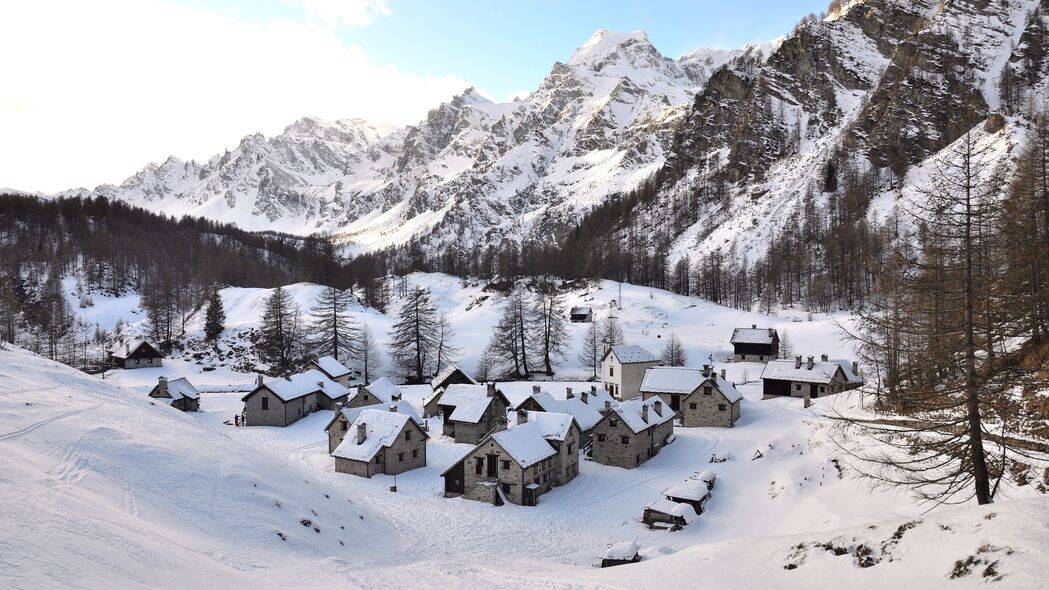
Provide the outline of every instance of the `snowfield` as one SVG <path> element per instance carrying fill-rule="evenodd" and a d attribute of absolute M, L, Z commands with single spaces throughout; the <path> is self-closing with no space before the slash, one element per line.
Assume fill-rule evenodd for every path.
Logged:
<path fill-rule="evenodd" d="M 1003 588 L 1039 588 L 1049 560 L 1049 502 L 1031 487 L 1004 486 L 998 505 L 928 510 L 901 490 L 876 488 L 858 475 L 835 443 L 834 415 L 858 411 L 859 393 L 822 398 L 806 410 L 797 399 L 761 400 L 760 363 L 725 363 L 732 328 L 754 324 L 786 330 L 798 354 L 849 357 L 839 326 L 850 319 L 778 310 L 773 317 L 738 311 L 648 288 L 604 282 L 570 292 L 566 305 L 590 304 L 600 319 L 613 312 L 612 299 L 628 341 L 656 350 L 671 330 L 683 340 L 693 366 L 712 361 L 743 392 L 742 416 L 734 429 L 677 428 L 675 441 L 638 469 L 624 470 L 583 460 L 575 480 L 542 496 L 538 507 L 496 506 L 443 496 L 441 473 L 471 448 L 441 435 L 440 419 L 430 419 L 427 467 L 401 474 L 367 479 L 335 473 L 323 429 L 333 412 L 319 411 L 286 428 L 229 426 L 255 374 L 181 359 L 166 359 L 164 368 L 108 371 L 103 381 L 19 350 L 0 350 L 0 526 L 0 586 L 13 588 L 70 587 L 407 587 L 676 588 L 719 583 L 727 587 L 818 588 L 846 584 L 852 587 L 971 587 L 1001 577 Z M 470 371 L 501 310 L 502 296 L 445 275 L 416 274 L 408 282 L 426 287 L 457 328 L 463 367 Z M 640 523 L 642 510 L 667 488 L 707 469 L 718 475 L 706 512 L 681 532 L 650 530 Z M 145 396 L 160 376 L 189 378 L 201 391 L 201 413 L 183 414 Z M 590 387 L 572 352 L 551 383 L 516 382 L 499 385 L 516 405 L 538 385 L 558 397 Z M 225 289 L 229 327 L 223 338 L 232 341 L 256 324 L 266 289 Z M 596 567 L 608 543 L 637 542 L 643 561 L 605 571 Z M 362 307 L 356 313 L 381 339 L 392 317 Z M 405 399 L 419 411 L 429 387 L 404 385 Z M 287 287 L 304 307 L 316 292 L 314 284 Z M 586 325 L 571 325 L 577 344 Z"/>

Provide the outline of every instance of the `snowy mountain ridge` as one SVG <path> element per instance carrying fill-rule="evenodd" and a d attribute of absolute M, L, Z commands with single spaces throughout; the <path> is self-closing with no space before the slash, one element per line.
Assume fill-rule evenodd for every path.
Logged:
<path fill-rule="evenodd" d="M 661 56 L 641 30 L 623 34 L 601 29 L 564 62 L 556 63 L 539 87 L 522 100 L 495 104 L 471 88 L 432 110 L 422 122 L 400 130 L 355 119 L 327 122 L 309 116 L 288 126 L 281 135 L 266 139 L 260 133 L 243 138 L 237 147 L 202 164 L 171 158 L 159 165 L 150 165 L 118 185 L 104 185 L 90 191 L 171 215 L 198 215 L 255 230 L 277 230 L 297 234 L 331 231 L 354 250 L 370 250 L 428 234 L 440 224 L 444 242 L 473 243 L 491 236 L 555 236 L 589 207 L 636 185 L 664 163 L 674 127 L 696 92 L 716 69 L 740 55 L 767 56 L 778 42 L 732 50 L 699 50 L 676 60 Z M 61 194 L 84 194 L 82 189 Z"/>

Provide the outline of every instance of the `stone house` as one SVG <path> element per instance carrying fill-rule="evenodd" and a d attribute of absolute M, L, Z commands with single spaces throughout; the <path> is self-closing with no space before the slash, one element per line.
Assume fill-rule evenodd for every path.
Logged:
<path fill-rule="evenodd" d="M 335 471 L 365 477 L 380 474 L 396 475 L 426 465 L 426 445 L 429 435 L 409 416 L 398 412 L 364 408 L 356 417 L 349 429 L 349 433 L 331 454 L 335 460 Z"/>
<path fill-rule="evenodd" d="M 779 397 L 818 398 L 863 386 L 863 380 L 859 373 L 857 364 L 841 359 L 831 360 L 824 354 L 819 362 L 810 355 L 804 363 L 799 355 L 793 360 L 777 360 L 768 363 L 762 373 L 764 399 Z"/>
<path fill-rule="evenodd" d="M 672 441 L 674 413 L 657 396 L 647 400 L 635 399 L 622 402 L 617 406 L 607 403 L 603 417 L 593 428 L 592 459 L 602 464 L 628 468 L 637 467 L 660 452 L 665 445 Z"/>
<path fill-rule="evenodd" d="M 400 400 L 389 404 L 380 403 L 369 406 L 348 407 L 344 406 L 338 408 L 330 422 L 326 425 L 324 429 L 328 436 L 328 449 L 329 455 L 342 442 L 352 423 L 361 412 L 367 409 L 393 411 L 409 416 L 426 431 L 425 424 L 408 401 Z"/>
<path fill-rule="evenodd" d="M 682 427 L 732 427 L 741 414 L 741 402 L 743 397 L 733 384 L 724 378 L 724 371 L 720 375 L 708 365 L 704 365 L 702 369 L 681 367 L 654 367 L 647 370 L 640 389 L 645 400 L 658 397 L 680 416 Z"/>
<path fill-rule="evenodd" d="M 436 375 L 431 381 L 431 389 L 434 391 L 443 390 L 448 386 L 454 384 L 465 384 L 476 385 L 477 383 L 470 375 L 453 364 L 449 364 Z"/>
<path fill-rule="evenodd" d="M 564 397 L 557 397 L 538 386 L 533 386 L 533 393 L 514 409 L 519 410 L 568 414 L 574 417 L 582 432 L 582 442 L 584 446 L 589 443 L 593 426 L 600 420 L 605 403 L 615 401 L 606 390 L 591 386 L 589 390 L 583 389 L 577 393 L 570 387 L 566 387 Z"/>
<path fill-rule="evenodd" d="M 243 397 L 245 425 L 256 426 L 287 426 L 320 409 L 334 409 L 336 405 L 346 401 L 349 391 L 344 387 L 331 380 L 318 370 L 313 369 L 288 377 L 264 381 L 260 375 L 256 388 Z"/>
<path fill-rule="evenodd" d="M 451 384 L 446 389 L 437 391 L 424 405 L 424 417 L 443 416 L 442 434 L 454 438 L 457 443 L 476 444 L 486 435 L 493 431 L 505 429 L 507 422 L 506 415 L 511 403 L 493 382 L 485 385 Z"/>
<path fill-rule="evenodd" d="M 578 444 L 581 430 L 570 415 L 521 411 L 521 423 L 507 429 L 487 435 L 467 454 L 443 473 L 446 497 L 463 496 L 468 499 L 501 505 L 507 502 L 520 505 L 535 506 L 542 494 L 573 479 L 578 473 Z"/>
<path fill-rule="evenodd" d="M 639 346 L 633 345 L 619 345 L 607 348 L 602 358 L 602 366 L 601 371 L 603 386 L 615 399 L 624 400 L 640 397 L 639 387 L 647 369 L 656 366 L 659 362 L 659 357 Z"/>
<path fill-rule="evenodd" d="M 764 362 L 778 358 L 780 341 L 776 330 L 771 328 L 765 329 L 759 329 L 755 323 L 751 328 L 736 328 L 733 332 L 730 342 L 733 346 L 734 352 L 732 357 L 734 361 L 753 361 Z"/>
<path fill-rule="evenodd" d="M 353 376 L 353 371 L 333 356 L 322 356 L 324 357 L 310 359 L 303 367 L 303 371 L 315 369 L 321 372 L 330 379 L 347 388 Z"/>
<path fill-rule="evenodd" d="M 593 321 L 593 312 L 591 307 L 578 306 L 570 308 L 569 318 L 572 323 L 589 323 Z"/>
<path fill-rule="evenodd" d="M 109 360 L 114 366 L 124 369 L 153 368 L 162 366 L 163 355 L 151 344 L 144 340 L 133 340 L 125 343 L 118 343 L 108 350 Z"/>
<path fill-rule="evenodd" d="M 373 381 L 370 385 L 358 385 L 348 397 L 344 405 L 348 407 L 360 407 L 369 406 L 377 404 L 388 404 L 402 400 L 403 394 L 400 388 L 385 377 Z"/>
<path fill-rule="evenodd" d="M 158 380 L 158 384 L 148 393 L 149 397 L 165 402 L 172 407 L 182 411 L 191 412 L 199 411 L 199 392 L 185 377 L 170 381 L 162 375 Z"/>

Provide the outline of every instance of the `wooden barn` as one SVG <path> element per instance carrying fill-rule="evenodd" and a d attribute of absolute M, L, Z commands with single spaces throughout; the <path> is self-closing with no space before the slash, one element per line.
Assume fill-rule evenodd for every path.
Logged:
<path fill-rule="evenodd" d="M 155 347 L 145 340 L 135 340 L 124 343 L 119 343 L 109 349 L 109 360 L 114 366 L 124 369 L 134 369 L 152 367 L 161 367 L 163 356 Z"/>
<path fill-rule="evenodd" d="M 733 346 L 733 361 L 748 361 L 765 362 L 778 358 L 780 341 L 776 330 L 771 328 L 765 329 L 759 329 L 755 323 L 751 328 L 736 328 L 733 333 L 730 342 Z"/>

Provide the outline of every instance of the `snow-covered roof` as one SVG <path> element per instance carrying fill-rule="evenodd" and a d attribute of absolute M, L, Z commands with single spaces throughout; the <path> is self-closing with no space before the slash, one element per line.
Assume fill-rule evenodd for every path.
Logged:
<path fill-rule="evenodd" d="M 176 400 L 184 398 L 199 399 L 199 392 L 186 377 L 183 377 L 168 381 L 167 386 L 168 393 L 172 400 Z"/>
<path fill-rule="evenodd" d="M 135 339 L 125 342 L 119 342 L 115 344 L 108 349 L 108 352 L 112 357 L 121 359 L 126 358 L 135 352 L 140 347 L 149 343 L 141 339 Z"/>
<path fill-rule="evenodd" d="M 478 422 L 495 397 L 488 397 L 488 385 L 470 384 L 451 384 L 441 394 L 438 405 L 455 408 L 446 419 L 456 421 L 474 423 Z"/>
<path fill-rule="evenodd" d="M 646 508 L 669 515 L 676 516 L 684 518 L 686 524 L 693 522 L 699 516 L 691 504 L 674 502 L 664 498 L 651 503 Z"/>
<path fill-rule="evenodd" d="M 843 370 L 837 361 L 814 361 L 810 370 L 807 360 L 803 360 L 797 369 L 795 360 L 775 360 L 767 363 L 761 375 L 762 379 L 828 384 L 831 383 L 836 373 Z"/>
<path fill-rule="evenodd" d="M 650 367 L 646 371 L 639 390 L 643 393 L 655 393 L 690 394 L 700 387 L 705 381 L 710 380 L 730 402 L 734 403 L 742 398 L 741 394 L 735 387 L 733 383 L 722 377 L 715 370 L 710 370 L 707 376 L 703 376 L 703 369 L 687 367 L 664 367 Z"/>
<path fill-rule="evenodd" d="M 329 398 L 334 399 L 349 394 L 349 389 L 333 381 L 317 369 L 311 369 L 282 379 L 273 379 L 264 383 L 265 387 L 284 401 L 288 401 L 308 395 L 315 392 L 322 392 Z"/>
<path fill-rule="evenodd" d="M 697 478 L 691 478 L 680 483 L 674 485 L 662 491 L 664 496 L 694 501 L 700 501 L 707 497 L 710 493 L 707 481 Z"/>
<path fill-rule="evenodd" d="M 538 429 L 542 436 L 546 439 L 560 442 L 564 442 L 569 434 L 575 418 L 571 415 L 562 413 L 529 411 L 527 413 L 527 422 L 521 424 L 510 426 L 510 428 L 519 428 L 526 427 Z"/>
<path fill-rule="evenodd" d="M 340 415 L 345 416 L 349 424 L 353 422 L 361 412 L 367 410 L 371 410 L 390 411 L 391 406 L 395 406 L 397 412 L 408 416 L 421 426 L 423 421 L 411 404 L 403 399 L 389 404 L 379 403 L 367 406 L 362 406 L 350 408 L 344 407 L 340 409 L 326 426 L 324 430 L 327 431 Z"/>
<path fill-rule="evenodd" d="M 402 393 L 401 389 L 387 378 L 382 377 L 365 386 L 368 391 L 382 402 L 386 403 L 390 403 L 402 397 Z M 355 392 L 354 397 L 357 395 Z"/>
<path fill-rule="evenodd" d="M 774 329 L 756 328 L 735 328 L 729 343 L 736 344 L 772 344 L 776 333 Z"/>
<path fill-rule="evenodd" d="M 853 372 L 853 367 L 851 362 L 845 359 L 831 359 L 830 362 L 837 363 L 841 368 L 845 376 L 847 382 L 851 384 L 862 384 L 864 381 L 861 376 Z"/>
<path fill-rule="evenodd" d="M 601 559 L 616 560 L 630 560 L 637 556 L 640 548 L 636 542 L 632 541 L 624 541 L 615 543 L 609 544 L 604 552 L 600 556 Z"/>
<path fill-rule="evenodd" d="M 609 352 L 615 355 L 621 364 L 625 364 L 651 362 L 658 362 L 659 358 L 652 353 L 638 345 L 619 345 L 611 347 Z"/>
<path fill-rule="evenodd" d="M 560 413 L 572 415 L 582 430 L 589 430 L 601 419 L 604 402 L 609 401 L 615 404 L 619 403 L 604 388 L 598 388 L 595 393 L 586 392 L 587 399 L 584 403 L 582 392 L 576 394 L 571 398 L 558 398 L 546 391 L 531 394 L 530 398 L 545 412 Z"/>
<path fill-rule="evenodd" d="M 494 434 L 491 436 L 522 468 L 526 468 L 540 461 L 556 454 L 555 450 L 543 435 L 544 430 L 541 424 L 535 423 L 526 423 Z"/>
<path fill-rule="evenodd" d="M 431 388 L 436 389 L 442 386 L 446 380 L 450 378 L 454 372 L 459 372 L 468 380 L 470 384 L 477 384 L 477 382 L 466 372 L 459 368 L 454 364 L 449 364 L 440 371 L 431 381 Z"/>
<path fill-rule="evenodd" d="M 332 356 L 325 356 L 313 360 L 313 363 L 323 372 L 333 379 L 339 378 L 349 374 L 352 371 L 344 365 L 338 360 Z"/>
<path fill-rule="evenodd" d="M 617 406 L 613 406 L 612 411 L 620 417 L 634 433 L 639 433 L 651 427 L 673 420 L 675 412 L 657 397 L 653 397 L 646 400 L 635 398 L 622 402 Z M 647 423 L 643 417 L 643 407 L 648 407 L 648 418 Z M 662 415 L 655 410 L 657 403 L 662 407 Z"/>
<path fill-rule="evenodd" d="M 343 441 L 332 453 L 333 457 L 361 461 L 371 461 L 382 447 L 389 447 L 393 444 L 411 418 L 398 412 L 394 412 L 368 409 L 360 412 L 350 426 Z M 357 429 L 359 424 L 365 425 L 366 438 L 358 444 Z"/>

